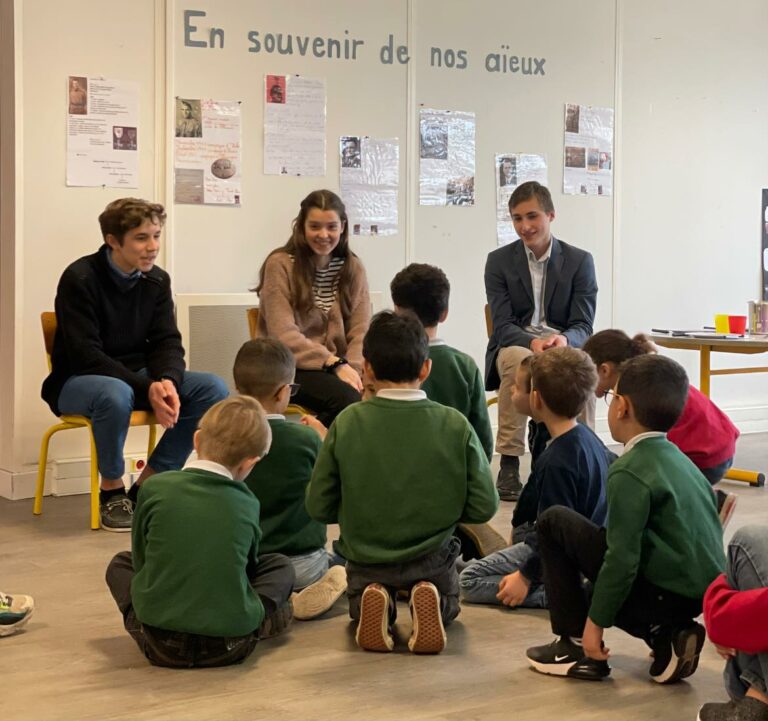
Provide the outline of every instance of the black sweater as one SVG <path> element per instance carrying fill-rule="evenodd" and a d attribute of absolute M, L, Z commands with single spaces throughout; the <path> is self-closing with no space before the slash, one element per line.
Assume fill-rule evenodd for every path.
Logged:
<path fill-rule="evenodd" d="M 180 387 L 185 367 L 181 338 L 175 321 L 169 274 L 156 266 L 129 287 L 120 287 L 106 257 L 108 246 L 103 245 L 97 253 L 80 258 L 65 270 L 59 282 L 55 303 L 57 327 L 52 354 L 52 371 L 43 383 L 41 395 L 55 413 L 59 414 L 57 403 L 63 384 L 73 375 L 100 375 L 121 379 L 134 389 L 136 409 L 149 409 L 148 392 L 151 382 L 167 377 Z M 145 367 L 149 374 L 145 377 L 136 372 Z"/>

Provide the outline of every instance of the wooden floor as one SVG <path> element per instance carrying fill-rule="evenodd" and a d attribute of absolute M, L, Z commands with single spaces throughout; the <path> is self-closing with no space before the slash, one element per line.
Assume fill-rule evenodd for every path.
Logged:
<path fill-rule="evenodd" d="M 398 648 L 387 656 L 357 650 L 343 599 L 325 619 L 295 624 L 288 636 L 263 643 L 243 665 L 224 669 L 177 671 L 150 667 L 121 626 L 121 619 L 102 578 L 111 555 L 129 547 L 129 535 L 88 531 L 87 497 L 46 498 L 42 517 L 31 516 L 32 501 L 12 502 L 0 499 L 0 588 L 7 592 L 27 593 L 35 597 L 36 613 L 23 633 L 0 640 L 0 719 L 652 719 L 694 719 L 702 702 L 724 699 L 719 658 L 707 643 L 698 672 L 687 682 L 663 688 L 648 680 L 648 648 L 617 630 L 608 630 L 605 641 L 612 650 L 612 677 L 598 684 L 541 676 L 529 669 L 523 653 L 528 646 L 551 640 L 547 613 L 465 605 L 458 620 L 448 629 L 448 648 L 438 657 L 413 657 L 404 645 L 410 631 L 407 606 L 399 604 Z M 765 488 L 752 488 L 740 483 L 724 483 L 741 497 L 727 536 L 739 526 L 768 519 L 768 496 Z M 768 434 L 744 436 L 738 446 L 738 466 L 765 470 L 768 466 Z M 493 524 L 507 535 L 512 504 L 504 504 Z"/>

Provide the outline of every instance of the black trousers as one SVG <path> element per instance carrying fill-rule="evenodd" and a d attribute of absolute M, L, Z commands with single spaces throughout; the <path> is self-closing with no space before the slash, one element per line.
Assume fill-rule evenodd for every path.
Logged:
<path fill-rule="evenodd" d="M 287 557 L 277 554 L 266 554 L 259 557 L 255 576 L 250 580 L 252 588 L 257 592 L 265 609 L 265 617 L 260 628 L 249 634 L 237 637 L 212 637 L 189 633 L 163 630 L 141 623 L 137 618 L 133 609 L 130 588 L 134 573 L 131 552 L 120 552 L 114 556 L 106 571 L 106 582 L 123 616 L 125 628 L 151 663 L 160 666 L 179 668 L 224 666 L 241 663 L 252 653 L 260 637 L 260 629 L 273 624 L 273 620 L 289 600 L 295 577 L 293 565 Z"/>
<path fill-rule="evenodd" d="M 360 564 L 348 560 L 346 565 L 348 586 L 347 590 L 350 617 L 354 620 L 359 620 L 362 593 L 369 584 L 378 583 L 384 586 L 390 594 L 390 623 L 394 623 L 396 616 L 396 592 L 400 590 L 409 590 L 420 581 L 427 581 L 433 583 L 440 594 L 441 614 L 445 626 L 456 618 L 460 612 L 458 575 L 455 562 L 461 550 L 461 541 L 452 535 L 440 548 L 425 555 L 403 563 L 391 564 Z"/>
<path fill-rule="evenodd" d="M 291 401 L 311 410 L 317 414 L 317 418 L 328 428 L 337 415 L 348 406 L 361 400 L 361 394 L 350 385 L 340 379 L 333 373 L 322 371 L 296 369 L 296 381 L 301 387 Z"/>
<path fill-rule="evenodd" d="M 559 636 L 581 637 L 588 615 L 591 594 L 584 587 L 582 576 L 595 583 L 607 550 L 606 531 L 573 510 L 563 506 L 553 506 L 540 515 L 537 525 L 539 549 L 543 564 L 545 585 L 553 632 Z M 661 629 L 671 629 L 689 624 L 702 611 L 702 599 L 685 597 L 656 586 L 638 575 L 627 598 L 616 616 L 615 625 L 631 635 L 650 643 L 651 637 Z"/>

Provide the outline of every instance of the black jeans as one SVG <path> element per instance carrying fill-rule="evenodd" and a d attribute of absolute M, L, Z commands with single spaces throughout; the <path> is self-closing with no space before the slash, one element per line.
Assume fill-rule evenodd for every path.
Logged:
<path fill-rule="evenodd" d="M 337 415 L 349 405 L 361 401 L 361 394 L 350 385 L 338 378 L 335 374 L 324 371 L 306 370 L 297 369 L 295 381 L 302 386 L 291 401 L 315 412 L 319 420 L 328 428 Z"/>
<path fill-rule="evenodd" d="M 259 557 L 255 576 L 250 579 L 252 588 L 257 592 L 265 609 L 265 617 L 260 628 L 249 634 L 237 637 L 212 637 L 189 633 L 164 630 L 140 623 L 133 609 L 130 588 L 134 573 L 131 552 L 120 552 L 114 556 L 106 571 L 106 582 L 124 618 L 124 626 L 149 661 L 154 665 L 177 668 L 224 666 L 241 663 L 252 653 L 260 637 L 260 630 L 267 626 L 273 627 L 275 618 L 288 603 L 295 578 L 293 567 L 289 559 L 279 554 L 266 554 Z"/>
<path fill-rule="evenodd" d="M 553 506 L 540 515 L 537 524 L 539 551 L 543 564 L 545 585 L 553 632 L 559 636 L 581 637 L 587 619 L 590 601 L 589 592 L 584 589 L 582 575 L 593 583 L 597 578 L 607 550 L 606 531 L 573 510 L 563 506 Z M 652 632 L 657 633 L 657 627 L 671 629 L 688 624 L 702 611 L 702 599 L 685 597 L 654 585 L 638 575 L 627 598 L 616 616 L 615 625 L 631 635 L 650 643 Z"/>
<path fill-rule="evenodd" d="M 428 581 L 435 585 L 440 594 L 441 616 L 445 626 L 458 616 L 460 609 L 458 575 L 454 564 L 461 550 L 461 544 L 458 538 L 451 536 L 440 548 L 413 560 L 394 564 L 361 564 L 347 560 L 347 590 L 350 617 L 356 621 L 360 619 L 361 594 L 369 584 L 378 583 L 384 586 L 390 594 L 390 623 L 394 623 L 396 616 L 395 593 L 400 590 L 409 590 L 420 581 Z"/>

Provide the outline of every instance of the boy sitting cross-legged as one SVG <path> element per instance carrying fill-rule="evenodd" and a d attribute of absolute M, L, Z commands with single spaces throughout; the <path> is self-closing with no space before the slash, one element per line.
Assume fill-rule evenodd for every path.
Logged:
<path fill-rule="evenodd" d="M 540 515 L 537 527 L 552 628 L 558 639 L 550 644 L 528 649 L 527 657 L 533 667 L 540 672 L 595 681 L 609 675 L 609 649 L 603 646 L 603 630 L 614 625 L 645 641 L 654 653 L 649 675 L 658 683 L 670 683 L 694 673 L 705 636 L 703 627 L 693 620 L 702 611 L 702 599 L 709 583 L 724 569 L 722 534 L 714 496 L 705 478 L 687 457 L 664 436 L 681 414 L 687 397 L 688 381 L 684 368 L 670 358 L 644 354 L 622 363 L 615 388 L 609 392 L 608 424 L 613 438 L 625 445 L 624 454 L 610 466 L 607 482 L 608 520 L 604 530 L 571 509 L 556 505 Z M 582 575 L 594 583 L 591 603 L 584 594 Z"/>
<path fill-rule="evenodd" d="M 493 516 L 499 504 L 487 458 L 471 425 L 460 412 L 429 400 L 419 386 L 429 374 L 428 341 L 422 325 L 414 315 L 383 312 L 374 317 L 363 343 L 365 373 L 376 389 L 375 398 L 347 407 L 330 427 L 307 491 L 307 509 L 312 517 L 324 523 L 340 523 L 340 551 L 347 560 L 348 595 L 351 618 L 358 622 L 356 638 L 359 646 L 370 651 L 392 651 L 394 643 L 391 631 L 396 616 L 395 592 L 409 589 L 413 629 L 408 645 L 414 653 L 439 653 L 446 644 L 444 626 L 459 614 L 458 579 L 455 564 L 460 544 L 452 534 L 458 522 L 483 523 Z"/>
<path fill-rule="evenodd" d="M 547 350 L 535 356 L 530 356 L 517 367 L 512 401 L 518 411 L 532 416 L 535 422 L 544 422 L 551 440 L 537 459 L 531 475 L 518 502 L 516 525 L 529 520 L 534 524 L 523 541 L 470 563 L 460 575 L 462 600 L 478 603 L 501 604 L 510 607 L 546 607 L 547 603 L 541 576 L 541 568 L 535 524 L 536 518 L 548 508 L 555 505 L 567 506 L 597 524 L 604 523 L 606 513 L 605 484 L 609 463 L 606 448 L 593 431 L 576 420 L 594 391 L 597 380 L 595 366 L 584 352 L 574 348 L 564 347 Z"/>
<path fill-rule="evenodd" d="M 218 402 L 205 413 L 193 438 L 198 460 L 188 463 L 183 470 L 158 473 L 143 483 L 132 525 L 132 552 L 118 552 L 107 568 L 106 581 L 123 617 L 126 629 L 152 664 L 170 667 L 211 667 L 239 663 L 249 656 L 258 641 L 285 630 L 291 622 L 290 595 L 295 575 L 290 560 L 278 554 L 259 555 L 259 503 L 242 481 L 255 463 L 268 452 L 272 436 L 263 410 L 256 400 L 242 396 Z"/>
<path fill-rule="evenodd" d="M 272 442 L 268 456 L 255 466 L 244 481 L 260 502 L 261 551 L 267 553 L 280 553 L 289 557 L 296 573 L 294 589 L 300 593 L 293 600 L 295 617 L 304 620 L 320 615 L 329 609 L 346 589 L 346 576 L 343 566 L 334 566 L 329 570 L 330 557 L 326 549 L 326 525 L 310 518 L 305 507 L 305 493 L 321 444 L 321 439 L 311 427 L 286 420 L 284 413 L 297 388 L 294 383 L 295 369 L 294 355 L 280 340 L 269 338 L 260 338 L 244 343 L 236 357 L 232 373 L 239 393 L 256 398 L 265 410 L 272 435 Z"/>

